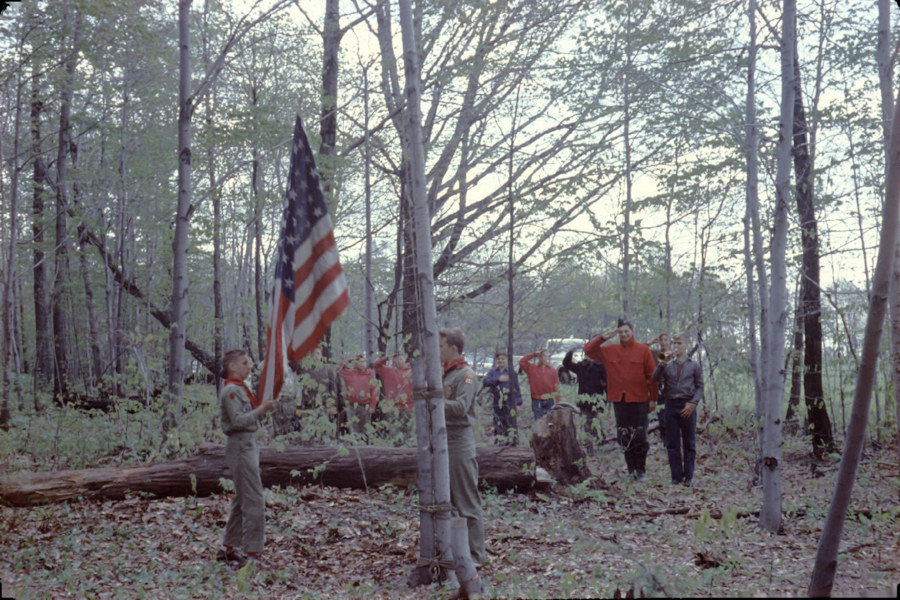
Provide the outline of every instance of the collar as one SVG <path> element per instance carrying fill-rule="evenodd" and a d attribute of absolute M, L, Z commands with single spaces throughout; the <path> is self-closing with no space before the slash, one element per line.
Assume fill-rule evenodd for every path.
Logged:
<path fill-rule="evenodd" d="M 250 399 L 251 405 L 255 408 L 261 404 L 254 393 L 250 389 L 246 384 L 245 381 L 235 377 L 229 377 L 224 380 L 225 385 L 231 384 L 241 386 L 247 393 Z"/>
<path fill-rule="evenodd" d="M 450 372 L 456 369 L 461 368 L 468 365 L 467 361 L 462 357 L 458 357 L 460 358 L 455 359 L 449 363 L 443 365 L 443 374 L 445 375 Z"/>
<path fill-rule="evenodd" d="M 634 338 L 633 338 L 627 342 L 621 341 L 619 342 L 622 346 L 626 348 L 630 348 L 634 343 Z"/>

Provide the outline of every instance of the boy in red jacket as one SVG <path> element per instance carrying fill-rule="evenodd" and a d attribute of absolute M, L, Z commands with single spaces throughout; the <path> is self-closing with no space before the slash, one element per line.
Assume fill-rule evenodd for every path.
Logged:
<path fill-rule="evenodd" d="M 532 400 L 532 407 L 535 421 L 537 421 L 553 408 L 554 403 L 559 401 L 560 397 L 559 389 L 560 383 L 557 371 L 550 363 L 547 349 L 542 349 L 537 352 L 533 352 L 521 358 L 518 364 L 527 376 Z M 539 359 L 537 364 L 530 362 L 535 358 Z"/>

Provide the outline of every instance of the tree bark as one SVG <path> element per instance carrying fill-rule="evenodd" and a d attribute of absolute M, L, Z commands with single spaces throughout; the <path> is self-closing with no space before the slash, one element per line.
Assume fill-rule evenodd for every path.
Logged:
<path fill-rule="evenodd" d="M 54 345 L 54 395 L 57 400 L 61 400 L 68 394 L 69 382 L 68 353 L 68 316 L 65 303 L 68 294 L 64 287 L 68 281 L 69 273 L 67 226 L 67 159 L 70 140 L 69 124 L 74 81 L 74 74 L 80 42 L 80 33 L 81 25 L 80 16 L 76 14 L 72 28 L 72 49 L 66 60 L 65 75 L 61 97 L 57 157 L 55 239 L 56 243 L 55 262 L 55 275 L 52 293 L 52 313 Z M 65 9 L 64 29 L 68 29 L 72 13 L 71 8 L 67 5 Z"/>
<path fill-rule="evenodd" d="M 799 59 L 795 35 L 793 52 L 794 90 L 794 104 L 792 148 L 796 182 L 796 203 L 800 220 L 802 251 L 802 262 L 800 286 L 800 312 L 803 318 L 804 338 L 804 359 L 803 386 L 808 418 L 812 434 L 813 452 L 820 459 L 835 450 L 831 424 L 824 400 L 824 390 L 822 378 L 822 343 L 820 274 L 818 232 L 814 203 L 813 172 L 814 157 L 810 149 L 810 140 L 801 90 Z"/>
<path fill-rule="evenodd" d="M 811 597 L 829 596 L 832 590 L 841 535 L 855 480 L 856 472 L 861 457 L 872 393 L 874 385 L 883 325 L 887 309 L 898 239 L 897 226 L 900 213 L 900 120 L 895 106 L 890 144 L 890 167 L 887 174 L 886 190 L 878 256 L 873 279 L 873 285 L 851 413 L 850 423 L 847 432 L 832 499 L 818 545 L 814 567 L 807 593 Z"/>
<path fill-rule="evenodd" d="M 554 479 L 559 487 L 582 483 L 592 477 L 592 473 L 585 463 L 587 455 L 578 443 L 574 419 L 575 408 L 557 404 L 547 415 L 533 424 L 531 446 L 534 452 L 536 465 L 545 469 Z"/>
<path fill-rule="evenodd" d="M 796 6 L 795 0 L 784 0 L 781 43 L 781 74 L 782 88 L 776 175 L 776 203 L 773 221 L 774 227 L 770 251 L 772 271 L 768 327 L 770 339 L 769 358 L 763 427 L 762 457 L 763 461 L 763 502 L 760 517 L 760 527 L 773 533 L 780 529 L 782 516 L 781 469 L 782 413 L 784 386 L 784 338 L 787 318 L 786 255 L 788 220 L 788 206 L 790 198 L 791 136 L 793 124 L 794 100 L 793 67 Z"/>
<path fill-rule="evenodd" d="M 414 339 L 420 351 L 419 358 L 413 362 L 413 385 L 420 391 L 415 400 L 420 475 L 420 503 L 423 509 L 420 513 L 420 559 L 408 581 L 411 586 L 427 584 L 433 579 L 432 565 L 438 563 L 440 572 L 453 561 L 449 515 L 450 511 L 449 466 L 444 409 L 442 374 L 439 350 L 439 337 L 434 289 L 434 263 L 432 254 L 431 215 L 427 201 L 425 159 L 420 102 L 420 63 L 410 0 L 399 0 L 398 6 L 401 29 L 406 90 L 405 128 L 410 170 L 413 226 L 414 235 L 415 283 L 418 331 Z M 465 581 L 460 576 L 461 594 L 470 595 L 480 586 L 480 578 Z M 472 566 L 470 561 L 463 569 L 468 573 Z M 423 426 L 430 423 L 430 431 Z"/>
<path fill-rule="evenodd" d="M 220 485 L 220 477 L 230 477 L 225 463 L 223 446 L 208 444 L 203 446 L 197 456 L 145 466 L 100 468 L 68 471 L 29 473 L 0 478 L 0 501 L 10 506 L 29 506 L 82 499 L 91 500 L 121 499 L 130 493 L 147 493 L 159 497 L 206 496 L 224 491 Z M 347 488 L 374 488 L 388 483 L 405 488 L 416 481 L 417 467 L 416 449 L 407 448 L 356 447 L 347 448 L 290 446 L 284 449 L 260 448 L 260 469 L 263 485 L 274 486 L 319 484 Z M 530 491 L 534 483 L 534 477 L 526 467 L 535 461 L 531 449 L 489 446 L 477 448 L 479 479 L 500 490 Z"/>
<path fill-rule="evenodd" d="M 890 12 L 892 3 L 888 0 L 878 0 L 878 31 L 877 54 L 879 81 L 881 96 L 881 106 L 885 155 L 885 181 L 887 181 L 891 158 L 890 132 L 893 128 L 894 109 L 893 88 L 893 68 Z M 898 460 L 900 462 L 900 239 L 894 252 L 893 269 L 891 280 L 891 375 L 893 383 L 896 415 L 896 444 Z"/>
<path fill-rule="evenodd" d="M 178 123 L 178 168 L 177 173 L 178 187 L 173 244 L 173 260 L 171 310 L 172 325 L 169 338 L 168 391 L 169 395 L 163 428 L 167 431 L 176 425 L 176 411 L 180 413 L 183 394 L 188 285 L 187 272 L 187 252 L 189 232 L 189 211 L 192 197 L 191 176 L 191 121 L 193 110 L 193 99 L 191 94 L 190 17 L 191 0 L 179 0 L 179 70 Z"/>
<path fill-rule="evenodd" d="M 31 111 L 30 110 L 33 163 L 32 237 L 33 259 L 33 295 L 35 330 L 35 379 L 38 389 L 51 380 L 53 371 L 50 324 L 48 319 L 49 309 L 47 304 L 44 244 L 44 186 L 47 178 L 46 167 L 42 158 L 41 141 L 41 117 L 44 107 L 39 95 L 38 80 L 39 65 L 35 65 L 32 80 Z"/>

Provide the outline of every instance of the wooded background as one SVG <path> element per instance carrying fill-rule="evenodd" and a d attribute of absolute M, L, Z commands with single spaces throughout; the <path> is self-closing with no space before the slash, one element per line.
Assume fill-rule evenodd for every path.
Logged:
<path fill-rule="evenodd" d="M 891 125 L 895 44 L 889 0 L 801 2 L 796 9 L 796 35 L 781 27 L 781 2 L 731 1 L 436 0 L 414 3 L 438 318 L 467 332 L 469 360 L 478 363 L 509 343 L 522 355 L 557 337 L 591 337 L 625 315 L 645 342 L 661 331 L 689 331 L 707 376 L 707 409 L 738 403 L 761 408 L 763 395 L 787 396 L 787 423 L 809 423 L 818 455 L 833 451 L 847 424 L 883 209 L 888 131 Z M 401 349 L 417 329 L 412 299 L 409 162 L 402 119 L 405 97 L 396 6 L 382 0 L 155 3 L 136 0 L 25 2 L 10 5 L 0 18 L 0 165 L 0 248 L 3 300 L 2 422 L 27 409 L 40 411 L 50 389 L 56 398 L 160 398 L 174 425 L 185 380 L 209 380 L 224 349 L 246 345 L 255 361 L 262 356 L 293 119 L 299 107 L 321 170 L 353 303 L 332 329 L 330 350 L 335 358 Z M 882 343 L 870 436 L 876 441 L 896 430 L 895 366 L 900 333 Z M 785 90 L 792 92 L 788 163 L 778 161 L 779 120 L 784 118 Z"/>

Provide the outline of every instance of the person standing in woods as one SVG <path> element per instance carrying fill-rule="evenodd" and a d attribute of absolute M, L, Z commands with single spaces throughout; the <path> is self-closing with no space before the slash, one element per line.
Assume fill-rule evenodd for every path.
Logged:
<path fill-rule="evenodd" d="M 343 418 L 343 405 L 337 373 L 334 366 L 324 360 L 321 346 L 316 346 L 310 355 L 303 359 L 302 363 L 290 363 L 290 367 L 299 377 L 299 403 L 297 407 L 297 414 L 304 429 L 304 438 L 313 441 L 323 441 L 327 438 L 340 439 L 341 425 Z M 322 424 L 323 414 L 329 420 Z M 321 427 L 315 427 L 315 423 L 322 423 Z M 309 433 L 309 429 L 315 430 Z"/>
<path fill-rule="evenodd" d="M 568 350 L 563 360 L 562 366 L 576 375 L 577 379 L 579 400 L 578 407 L 585 419 L 584 424 L 584 430 L 588 436 L 585 449 L 589 455 L 594 455 L 594 443 L 595 437 L 598 443 L 602 443 L 604 435 L 601 420 L 598 415 L 604 411 L 602 395 L 606 393 L 607 379 L 606 369 L 603 364 L 587 358 L 575 363 L 573 359 L 574 353 L 578 346 Z"/>
<path fill-rule="evenodd" d="M 559 387 L 560 383 L 557 371 L 550 363 L 549 356 L 546 348 L 530 353 L 519 360 L 519 366 L 527 376 L 532 400 L 532 406 L 535 423 L 553 408 L 554 403 L 559 401 L 560 397 Z M 538 360 L 537 364 L 531 362 L 534 358 Z"/>
<path fill-rule="evenodd" d="M 344 399 L 346 416 L 350 431 L 357 434 L 365 434 L 367 425 L 371 422 L 371 415 L 375 412 L 379 398 L 379 387 L 373 371 L 365 365 L 365 359 L 362 355 L 358 355 L 347 365 L 343 365 L 338 372 L 342 385 L 342 395 Z"/>
<path fill-rule="evenodd" d="M 655 338 L 649 342 L 648 346 L 651 347 L 658 344 L 659 349 L 656 353 L 656 360 L 658 365 L 661 362 L 668 362 L 672 357 L 671 336 L 666 332 L 662 332 Z M 664 406 L 664 392 L 660 389 L 658 401 L 658 411 L 657 415 L 658 425 L 658 431 L 661 440 L 664 444 L 666 440 L 664 414 L 663 416 Z"/>
<path fill-rule="evenodd" d="M 411 368 L 402 354 L 396 353 L 389 358 L 385 356 L 375 361 L 373 365 L 375 373 L 381 380 L 384 394 L 389 406 L 395 407 L 398 412 L 398 418 L 404 439 L 407 436 L 411 422 L 414 405 L 413 398 Z"/>
<path fill-rule="evenodd" d="M 517 374 L 509 368 L 507 354 L 503 351 L 497 351 L 495 355 L 495 366 L 485 375 L 482 386 L 490 390 L 493 401 L 493 425 L 495 441 L 504 446 L 515 445 L 514 425 L 512 411 L 522 404 L 521 394 Z"/>
<path fill-rule="evenodd" d="M 665 426 L 666 444 L 672 483 L 690 486 L 693 480 L 696 451 L 696 407 L 703 398 L 703 381 L 702 370 L 699 364 L 688 357 L 687 352 L 689 338 L 685 333 L 675 335 L 672 342 L 675 358 L 660 361 L 653 374 L 653 378 L 661 384 L 661 396 L 664 402 L 663 419 Z"/>
<path fill-rule="evenodd" d="M 462 356 L 465 340 L 462 330 L 455 328 L 439 330 L 440 358 L 443 368 L 443 388 L 449 464 L 450 492 L 453 515 L 466 518 L 468 526 L 468 539 L 471 556 L 478 568 L 485 563 L 484 516 L 478 488 L 478 469 L 474 434 L 477 376 Z"/>
<path fill-rule="evenodd" d="M 219 396 L 222 428 L 227 437 L 225 452 L 225 461 L 235 485 L 235 492 L 226 526 L 223 547 L 217 554 L 217 559 L 223 561 L 234 561 L 242 564 L 249 560 L 264 567 L 261 557 L 265 542 L 264 525 L 265 502 L 259 467 L 259 450 L 256 433 L 261 419 L 277 405 L 273 399 L 260 403 L 244 381 L 254 368 L 247 351 L 238 349 L 227 351 L 222 360 L 223 369 L 220 375 L 225 380 Z M 237 551 L 238 546 L 246 552 L 246 556 Z"/>
<path fill-rule="evenodd" d="M 608 379 L 607 398 L 613 405 L 617 429 L 617 440 L 623 448 L 628 472 L 635 480 L 643 481 L 646 477 L 646 457 L 649 450 L 649 444 L 647 435 L 649 415 L 655 408 L 659 387 L 653 377 L 656 364 L 648 346 L 635 341 L 633 327 L 630 322 L 620 319 L 617 328 L 595 337 L 584 346 L 584 355 L 605 365 Z M 616 335 L 620 343 L 605 344 Z"/>

